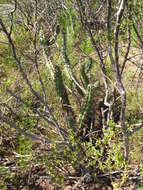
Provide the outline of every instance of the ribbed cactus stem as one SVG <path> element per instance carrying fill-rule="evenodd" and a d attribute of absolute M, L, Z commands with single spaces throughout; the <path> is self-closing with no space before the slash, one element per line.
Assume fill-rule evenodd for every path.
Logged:
<path fill-rule="evenodd" d="M 67 118 L 67 124 L 69 128 L 74 128 L 75 126 L 75 121 L 76 123 L 75 119 L 74 112 L 70 103 L 66 89 L 63 81 L 62 74 L 62 73 L 59 67 L 57 66 L 55 66 L 55 72 L 54 79 L 55 83 L 56 91 L 59 97 L 61 97 L 62 106 L 64 111 L 66 112 Z"/>
<path fill-rule="evenodd" d="M 93 85 L 89 84 L 87 88 L 87 94 L 86 92 L 85 100 L 82 106 L 78 120 L 78 128 L 82 128 L 83 127 L 85 122 L 86 122 L 86 120 L 92 109 L 92 106 L 94 94 L 94 89 L 95 87 Z"/>
<path fill-rule="evenodd" d="M 93 64 L 93 62 L 92 58 L 89 58 L 88 61 L 85 66 L 85 73 L 87 74 L 91 71 Z"/>
<path fill-rule="evenodd" d="M 81 76 L 81 78 L 85 87 L 87 87 L 89 83 L 89 80 L 87 75 L 85 71 L 85 67 L 83 65 L 80 70 Z"/>
<path fill-rule="evenodd" d="M 42 44 L 43 49 L 43 53 L 46 63 L 46 65 L 50 73 L 52 80 L 54 80 L 54 66 L 52 60 L 52 58 L 50 54 L 50 40 L 46 38 L 43 32 L 41 30 L 40 32 L 40 37 L 39 35 L 41 46 Z"/>
<path fill-rule="evenodd" d="M 79 82 L 73 73 L 71 68 L 70 67 L 70 61 L 67 54 L 67 35 L 65 29 L 62 29 L 62 34 L 63 44 L 62 51 L 64 62 L 65 69 L 67 70 L 68 75 L 69 79 L 73 82 L 76 87 L 76 88 L 78 91 L 80 95 L 84 96 L 85 92 L 85 89 L 81 86 Z"/>
<path fill-rule="evenodd" d="M 69 105 L 69 101 L 67 93 L 64 85 L 61 71 L 59 67 L 60 66 L 55 66 L 55 73 L 54 77 L 56 89 L 56 91 L 59 97 L 61 97 L 63 105 L 67 105 L 65 104 Z"/>

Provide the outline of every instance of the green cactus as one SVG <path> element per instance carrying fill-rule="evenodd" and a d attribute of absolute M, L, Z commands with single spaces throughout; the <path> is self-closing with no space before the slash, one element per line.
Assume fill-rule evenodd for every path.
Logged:
<path fill-rule="evenodd" d="M 75 125 L 76 121 L 75 123 L 75 117 L 71 116 L 67 116 L 66 121 L 68 129 L 73 130 L 71 131 L 75 132 Z"/>
<path fill-rule="evenodd" d="M 89 80 L 87 75 L 85 71 L 85 67 L 83 65 L 80 70 L 81 78 L 82 81 L 84 86 L 87 87 L 89 83 Z"/>
<path fill-rule="evenodd" d="M 43 55 L 45 59 L 46 63 L 46 65 L 47 67 L 50 72 L 52 81 L 54 80 L 54 66 L 51 56 L 50 45 L 50 41 L 49 39 L 45 37 L 44 33 L 41 31 L 40 30 L 39 37 L 40 43 L 43 48 Z"/>
<path fill-rule="evenodd" d="M 81 78 L 83 84 L 85 88 L 87 87 L 90 82 L 89 77 L 88 75 L 92 68 L 93 62 L 92 58 L 89 58 L 88 62 L 84 65 L 82 65 L 80 70 Z"/>
<path fill-rule="evenodd" d="M 61 97 L 63 104 L 67 104 L 68 106 L 69 102 L 68 96 L 63 82 L 62 74 L 60 68 L 57 66 L 55 66 L 55 79 L 54 77 L 55 83 L 56 91 L 59 97 Z"/>
<path fill-rule="evenodd" d="M 90 84 L 89 84 L 87 88 L 87 92 L 86 95 L 85 100 L 81 109 L 80 114 L 78 120 L 78 128 L 82 128 L 83 127 L 85 122 L 86 122 L 88 116 L 91 112 L 92 110 L 92 106 L 93 102 L 94 92 L 95 86 L 94 86 Z"/>
<path fill-rule="evenodd" d="M 85 94 L 85 89 L 83 88 L 78 80 L 74 74 L 71 68 L 71 66 L 69 58 L 67 54 L 67 34 L 65 29 L 63 27 L 62 32 L 62 44 L 63 42 L 62 46 L 63 44 L 62 49 L 62 51 L 64 63 L 64 66 L 67 72 L 68 76 L 70 80 L 71 81 L 72 81 L 76 88 L 78 92 L 81 96 L 84 96 Z"/>
<path fill-rule="evenodd" d="M 89 72 L 92 68 L 93 62 L 92 58 L 89 58 L 89 59 L 85 66 L 85 74 L 88 74 Z"/>
<path fill-rule="evenodd" d="M 70 128 L 74 129 L 75 124 L 76 120 L 75 122 L 75 117 L 74 112 L 70 104 L 67 92 L 63 82 L 62 74 L 60 68 L 57 66 L 55 66 L 55 77 L 54 79 L 55 83 L 56 91 L 59 97 L 61 97 L 61 101 L 62 103 L 63 109 L 66 113 L 67 117 L 67 124 L 68 128 Z"/>

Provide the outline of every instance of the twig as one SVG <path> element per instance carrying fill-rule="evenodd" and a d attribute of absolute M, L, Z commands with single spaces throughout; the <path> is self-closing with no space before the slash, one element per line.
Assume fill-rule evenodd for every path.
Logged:
<path fill-rule="evenodd" d="M 63 44 L 63 49 L 62 54 L 63 52 L 63 57 L 65 65 L 66 68 L 70 77 L 73 82 L 77 87 L 79 90 L 80 88 L 80 90 L 84 95 L 86 93 L 85 89 L 82 87 L 72 72 L 71 68 L 70 67 L 70 61 L 67 55 L 67 35 L 65 29 L 62 29 Z"/>
<path fill-rule="evenodd" d="M 1 18 L 0 19 L 0 24 L 2 28 L 3 32 L 4 32 L 8 39 L 9 44 L 11 48 L 11 50 L 13 57 L 14 58 L 19 69 L 21 74 L 22 74 L 23 79 L 27 82 L 26 83 L 28 86 L 31 92 L 37 99 L 41 101 L 41 103 L 45 106 L 48 111 L 49 115 L 50 113 L 51 119 L 52 119 L 54 124 L 58 130 L 59 134 L 61 137 L 61 138 L 65 140 L 65 137 L 61 131 L 58 123 L 55 117 L 51 111 L 50 110 L 48 103 L 40 96 L 39 95 L 33 88 L 33 87 L 26 74 L 24 70 L 20 61 L 17 56 L 15 47 L 12 39 L 11 38 L 11 37 L 8 32 Z"/>
<path fill-rule="evenodd" d="M 121 70 L 121 76 L 123 72 L 126 64 L 128 60 L 128 57 L 131 45 L 131 32 L 129 24 L 128 25 L 128 43 L 126 51 L 124 58 L 124 59 Z"/>
<path fill-rule="evenodd" d="M 35 18 L 34 23 L 34 39 L 33 43 L 34 47 L 34 61 L 36 69 L 40 83 L 42 88 L 44 102 L 46 99 L 46 93 L 44 84 L 42 79 L 41 76 L 39 69 L 38 63 L 37 48 L 37 37 L 38 27 L 37 23 L 38 25 L 37 21 L 38 23 L 37 16 L 38 2 L 39 1 L 35 0 L 35 9 L 34 20 Z"/>
<path fill-rule="evenodd" d="M 72 145 L 67 141 L 59 141 L 47 140 L 46 138 L 40 137 L 34 134 L 26 132 L 16 125 L 16 123 L 10 121 L 5 117 L 3 116 L 1 112 L 0 113 L 0 120 L 5 123 L 9 125 L 13 128 L 18 131 L 18 133 L 23 135 L 26 137 L 24 138 L 29 138 L 33 141 L 40 141 L 47 144 L 52 144 L 52 143 L 56 144 L 70 146 L 68 147 L 72 148 Z"/>
<path fill-rule="evenodd" d="M 80 177 L 80 178 L 77 183 L 73 186 L 72 190 L 76 190 L 78 187 L 78 186 L 82 184 L 82 183 L 85 179 L 85 178 L 89 177 L 87 178 L 91 177 L 89 173 L 86 173 L 84 176 Z"/>
<path fill-rule="evenodd" d="M 138 123 L 140 124 L 136 124 L 133 126 L 137 126 L 137 127 L 133 129 L 133 130 L 129 132 L 129 136 L 131 136 L 138 132 L 139 130 L 143 128 L 143 123 Z"/>
<path fill-rule="evenodd" d="M 122 130 L 124 137 L 124 154 L 125 160 L 128 160 L 129 150 L 129 146 L 128 133 L 126 128 L 125 119 L 126 101 L 126 92 L 122 81 L 120 72 L 119 67 L 119 34 L 121 22 L 123 15 L 123 14 L 127 0 L 121 0 L 121 2 L 117 12 L 116 22 L 114 32 L 114 38 L 115 42 L 114 47 L 115 61 L 115 65 L 116 77 L 117 83 L 119 87 L 121 96 L 121 103 L 122 101 L 121 107 L 120 118 L 122 129 Z"/>

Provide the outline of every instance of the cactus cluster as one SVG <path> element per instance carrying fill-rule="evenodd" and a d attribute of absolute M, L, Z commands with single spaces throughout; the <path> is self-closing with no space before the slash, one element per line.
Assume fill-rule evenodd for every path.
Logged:
<path fill-rule="evenodd" d="M 84 66 L 82 66 L 80 70 L 81 78 L 83 84 L 83 88 L 72 72 L 71 68 L 70 67 L 70 63 L 66 50 L 67 46 L 66 41 L 66 33 L 64 29 L 62 30 L 63 44 L 63 51 L 64 65 L 66 69 L 68 72 L 69 79 L 74 83 L 77 90 L 78 94 L 84 97 L 84 102 L 81 108 L 81 110 L 78 118 L 77 121 L 76 121 L 74 112 L 70 103 L 67 91 L 65 87 L 61 70 L 59 66 L 54 66 L 54 79 L 55 87 L 57 94 L 61 99 L 63 110 L 66 114 L 66 117 L 67 127 L 71 129 L 72 127 L 77 125 L 79 130 L 80 127 L 81 128 L 85 128 L 85 126 L 89 126 L 90 124 L 90 116 L 88 116 L 92 114 L 93 106 L 94 89 L 95 89 L 94 85 L 91 85 L 90 82 L 88 74 L 92 67 L 92 59 L 89 58 L 89 59 L 88 63 Z M 45 53 L 48 57 L 48 51 L 50 44 L 50 40 L 46 39 L 44 35 L 41 32 L 41 36 L 40 41 L 44 48 Z M 58 35 L 60 30 L 59 31 L 59 27 L 58 26 L 56 33 L 56 35 Z"/>

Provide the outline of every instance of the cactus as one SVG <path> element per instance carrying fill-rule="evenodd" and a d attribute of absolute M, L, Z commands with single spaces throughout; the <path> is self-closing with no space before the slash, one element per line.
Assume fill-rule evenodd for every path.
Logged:
<path fill-rule="evenodd" d="M 88 74 L 91 70 L 92 68 L 93 62 L 92 58 L 89 58 L 88 62 L 84 65 L 82 65 L 80 70 L 81 78 L 83 84 L 85 88 L 87 87 L 90 82 Z"/>
<path fill-rule="evenodd" d="M 93 62 L 92 58 L 89 58 L 89 59 L 86 65 L 85 66 L 85 74 L 88 74 L 89 72 L 92 68 Z"/>
<path fill-rule="evenodd" d="M 85 90 L 80 84 L 78 80 L 72 71 L 71 67 L 69 66 L 71 66 L 70 61 L 67 54 L 67 35 L 65 30 L 63 28 L 62 30 L 62 37 L 63 43 L 62 52 L 64 61 L 64 65 L 66 70 L 68 74 L 69 79 L 73 82 L 78 92 L 81 96 L 84 96 L 85 92 Z"/>
<path fill-rule="evenodd" d="M 82 128 L 84 126 L 88 116 L 92 111 L 92 106 L 93 102 L 94 92 L 95 87 L 94 86 L 89 84 L 87 88 L 87 92 L 85 98 L 85 100 L 81 109 L 80 114 L 78 120 L 78 128 Z"/>
<path fill-rule="evenodd" d="M 51 55 L 51 48 L 50 46 L 55 43 L 56 40 L 60 32 L 60 25 L 57 25 L 55 31 L 55 32 L 52 37 L 47 38 L 41 30 L 39 34 L 40 44 L 42 45 L 43 49 L 43 53 L 46 61 L 46 65 L 48 69 L 50 72 L 52 80 L 54 80 L 55 66 L 53 62 L 53 59 Z"/>
<path fill-rule="evenodd" d="M 85 71 L 85 67 L 83 65 L 80 70 L 81 78 L 82 81 L 84 86 L 87 87 L 89 83 L 89 80 L 87 75 Z"/>
<path fill-rule="evenodd" d="M 62 74 L 60 68 L 57 66 L 55 66 L 55 77 L 54 79 L 55 83 L 56 91 L 59 97 L 61 97 L 61 101 L 62 103 L 63 109 L 67 114 L 67 124 L 68 128 L 73 128 L 74 130 L 75 122 L 76 122 L 75 119 L 74 112 L 70 104 L 67 92 L 63 82 Z"/>
<path fill-rule="evenodd" d="M 55 76 L 54 80 L 55 80 L 56 91 L 59 97 L 61 97 L 62 101 L 62 103 L 66 105 L 66 104 L 69 105 L 69 101 L 67 93 L 64 85 L 61 71 L 59 67 L 57 66 L 55 66 Z"/>
<path fill-rule="evenodd" d="M 50 50 L 50 41 L 49 39 L 45 37 L 44 33 L 41 31 L 40 30 L 39 36 L 40 44 L 42 45 L 43 49 L 43 53 L 46 63 L 46 65 L 48 69 L 50 71 L 52 82 L 54 79 L 54 65 L 52 61 Z"/>

